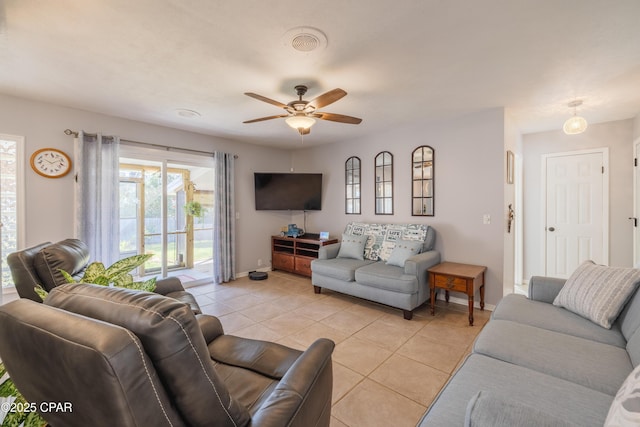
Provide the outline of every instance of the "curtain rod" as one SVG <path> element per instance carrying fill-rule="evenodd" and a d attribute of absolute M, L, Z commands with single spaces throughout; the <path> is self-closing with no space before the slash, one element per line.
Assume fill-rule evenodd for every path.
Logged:
<path fill-rule="evenodd" d="M 162 149 L 168 151 L 180 151 L 190 153 L 200 154 L 204 155 L 213 156 L 216 154 L 214 152 L 210 152 L 199 150 L 185 148 L 166 146 L 152 143 L 129 140 L 125 139 L 121 139 L 121 141 L 128 143 Z M 69 129 L 65 129 L 64 132 L 66 135 L 73 136 L 76 138 L 78 137 L 79 133 L 78 131 L 73 131 Z M 85 133 L 85 135 L 93 137 L 98 135 L 94 133 Z M 237 159 L 239 155 L 234 155 L 234 158 Z M 111 139 L 113 136 L 104 136 Z"/>

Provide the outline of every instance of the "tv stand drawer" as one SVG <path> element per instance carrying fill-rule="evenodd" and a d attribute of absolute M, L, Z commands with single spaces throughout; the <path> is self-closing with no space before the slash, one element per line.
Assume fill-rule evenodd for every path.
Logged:
<path fill-rule="evenodd" d="M 294 256 L 280 253 L 272 253 L 272 265 L 273 269 L 278 269 L 293 272 L 294 270 Z"/>

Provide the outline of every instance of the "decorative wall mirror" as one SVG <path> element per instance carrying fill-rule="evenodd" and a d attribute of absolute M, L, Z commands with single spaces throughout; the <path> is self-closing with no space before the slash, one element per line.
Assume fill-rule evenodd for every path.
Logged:
<path fill-rule="evenodd" d="M 347 159 L 345 163 L 345 214 L 361 214 L 361 198 L 360 194 L 361 184 L 361 160 L 357 157 L 354 156 Z"/>
<path fill-rule="evenodd" d="M 412 156 L 412 216 L 434 216 L 434 151 L 432 147 L 428 146 L 420 146 L 413 151 Z"/>
<path fill-rule="evenodd" d="M 375 158 L 375 215 L 393 215 L 393 155 L 387 151 L 378 153 Z"/>

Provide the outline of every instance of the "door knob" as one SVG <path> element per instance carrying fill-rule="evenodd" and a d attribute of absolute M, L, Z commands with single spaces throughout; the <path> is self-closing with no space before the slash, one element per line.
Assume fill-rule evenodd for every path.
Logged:
<path fill-rule="evenodd" d="M 548 231 L 552 232 L 556 230 L 555 229 L 554 227 L 548 227 Z"/>

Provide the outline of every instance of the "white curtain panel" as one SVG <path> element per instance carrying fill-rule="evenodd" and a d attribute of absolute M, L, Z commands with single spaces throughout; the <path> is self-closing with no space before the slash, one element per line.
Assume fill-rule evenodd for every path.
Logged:
<path fill-rule="evenodd" d="M 87 244 L 90 251 L 92 261 L 100 261 L 107 267 L 117 260 L 119 255 L 119 147 L 120 139 L 117 137 L 88 134 L 80 131 L 77 139 L 76 166 L 77 178 L 76 193 L 76 237 Z"/>
<path fill-rule="evenodd" d="M 214 196 L 214 210 L 213 251 L 213 269 L 214 283 L 220 283 L 227 282 L 235 278 L 235 268 L 236 264 L 235 253 L 235 214 L 234 191 L 234 155 L 215 151 L 214 156 L 215 171 Z"/>

